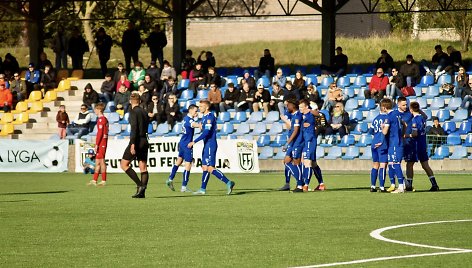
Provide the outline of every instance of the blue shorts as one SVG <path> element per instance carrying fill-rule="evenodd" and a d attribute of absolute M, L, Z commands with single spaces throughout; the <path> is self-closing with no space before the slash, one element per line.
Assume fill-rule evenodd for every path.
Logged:
<path fill-rule="evenodd" d="M 417 152 L 416 143 L 412 138 L 408 138 L 404 140 L 404 146 L 403 144 L 404 152 L 404 160 L 407 162 L 417 162 Z"/>
<path fill-rule="evenodd" d="M 308 141 L 310 142 L 305 142 L 303 149 L 303 159 L 306 160 L 316 160 L 316 141 Z"/>
<path fill-rule="evenodd" d="M 287 147 L 286 156 L 288 156 L 293 159 L 300 159 L 302 155 L 303 147 L 304 144 L 300 144 L 296 145 L 290 145 Z"/>
<path fill-rule="evenodd" d="M 403 147 L 401 146 L 394 146 L 388 148 L 388 162 L 395 163 L 401 163 L 401 162 L 403 158 Z"/>
<path fill-rule="evenodd" d="M 381 146 L 377 148 L 371 147 L 372 154 L 372 158 L 373 162 L 386 163 L 388 162 L 388 147 L 384 146 Z"/>
<path fill-rule="evenodd" d="M 216 163 L 216 159 L 217 145 L 215 144 L 205 144 L 202 153 L 202 165 L 215 167 Z"/>
<path fill-rule="evenodd" d="M 188 146 L 180 145 L 179 143 L 179 150 L 178 157 L 183 158 L 185 162 L 192 162 L 193 158 L 193 149 L 186 147 Z"/>

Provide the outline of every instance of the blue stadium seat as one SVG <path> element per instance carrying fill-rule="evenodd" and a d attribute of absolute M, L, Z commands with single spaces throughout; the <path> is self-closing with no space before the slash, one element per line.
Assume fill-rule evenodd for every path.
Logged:
<path fill-rule="evenodd" d="M 371 160 L 372 158 L 372 153 L 371 148 L 369 145 L 368 147 L 364 147 L 363 152 L 363 154 L 359 156 L 359 159 L 366 160 Z"/>
<path fill-rule="evenodd" d="M 121 132 L 122 131 L 121 126 L 120 124 L 114 123 L 115 124 L 110 124 L 109 126 L 109 130 L 108 135 L 111 136 L 119 135 Z"/>
<path fill-rule="evenodd" d="M 263 88 L 268 88 L 270 86 L 270 82 L 269 78 L 264 75 L 263 77 L 262 75 L 261 79 L 260 77 L 256 83 L 256 85 L 259 85 L 261 84 L 265 87 Z"/>
<path fill-rule="evenodd" d="M 226 85 L 230 84 L 228 83 L 233 83 L 236 87 L 238 84 L 238 76 L 236 75 L 229 75 L 231 76 L 227 76 L 226 79 Z"/>
<path fill-rule="evenodd" d="M 420 109 L 426 109 L 427 107 L 427 102 L 426 98 L 418 97 L 420 98 L 416 98 L 415 101 L 418 102 L 419 106 L 420 104 Z"/>
<path fill-rule="evenodd" d="M 178 84 L 177 89 L 182 90 L 180 91 L 188 89 L 190 81 L 189 79 L 182 79 Z"/>
<path fill-rule="evenodd" d="M 267 129 L 265 124 L 263 123 L 260 123 L 256 124 L 252 132 L 250 133 L 255 136 L 263 134 L 267 132 Z"/>
<path fill-rule="evenodd" d="M 122 131 L 120 135 L 123 136 L 130 136 L 131 125 L 128 124 L 125 129 L 126 130 Z"/>
<path fill-rule="evenodd" d="M 270 129 L 268 133 L 270 135 L 275 135 L 279 134 L 283 132 L 283 124 L 278 122 L 274 122 L 270 127 Z"/>
<path fill-rule="evenodd" d="M 355 109 L 350 112 L 350 118 L 351 120 L 355 120 L 358 121 L 358 122 L 363 120 L 363 112 L 359 110 Z M 348 111 L 347 108 L 346 111 Z M 349 103 L 349 100 L 348 101 Z"/>
<path fill-rule="evenodd" d="M 358 112 L 361 112 L 361 114 L 363 113 L 359 110 L 357 110 L 358 106 L 358 102 L 357 99 L 351 98 L 347 100 L 345 106 L 345 110 L 349 112 L 354 110 Z"/>
<path fill-rule="evenodd" d="M 354 147 L 350 146 L 352 147 L 348 147 L 344 156 L 342 156 L 342 159 L 345 160 L 352 160 L 359 157 L 359 147 Z"/>
<path fill-rule="evenodd" d="M 118 123 L 123 124 L 129 124 L 129 120 L 128 122 L 129 117 L 129 113 L 125 113 L 123 117 Z"/>
<path fill-rule="evenodd" d="M 448 134 L 450 134 L 456 132 L 456 124 L 455 122 L 447 121 L 449 122 L 445 122 L 442 127 L 443 127 L 444 131 Z"/>
<path fill-rule="evenodd" d="M 316 159 L 319 159 L 324 158 L 324 148 L 320 146 L 317 146 L 316 151 Z"/>
<path fill-rule="evenodd" d="M 333 77 L 329 76 L 327 76 L 323 78 L 319 87 L 322 88 L 327 89 L 331 83 L 335 82 L 334 81 Z"/>
<path fill-rule="evenodd" d="M 417 97 L 421 97 L 422 95 L 422 88 L 417 86 L 414 87 L 415 95 Z"/>
<path fill-rule="evenodd" d="M 234 134 L 229 134 L 227 137 L 227 139 L 232 140 L 238 139 L 238 136 Z"/>
<path fill-rule="evenodd" d="M 108 113 L 115 112 L 116 110 L 116 106 L 114 102 L 115 101 L 109 101 L 109 103 L 108 101 L 104 110 L 104 113 Z"/>
<path fill-rule="evenodd" d="M 278 134 L 275 138 L 273 142 L 271 142 L 270 146 L 275 147 L 280 147 L 284 146 L 287 142 L 288 138 L 286 134 Z"/>
<path fill-rule="evenodd" d="M 469 113 L 467 109 L 460 109 L 455 111 L 454 116 L 452 120 L 452 121 L 456 122 L 460 122 L 468 119 L 469 115 Z"/>
<path fill-rule="evenodd" d="M 354 135 L 348 134 L 350 135 L 345 135 L 341 140 L 341 142 L 337 145 L 340 147 L 348 147 L 355 144 L 355 139 Z"/>
<path fill-rule="evenodd" d="M 448 104 L 447 105 L 446 109 L 449 110 L 454 110 L 454 111 L 458 109 L 461 106 L 462 100 L 460 97 L 455 97 L 451 99 L 450 99 Z"/>
<path fill-rule="evenodd" d="M 350 78 L 348 77 L 344 76 L 339 78 L 338 78 L 336 82 L 337 86 L 341 88 L 347 87 L 350 86 Z"/>
<path fill-rule="evenodd" d="M 362 75 L 363 76 L 357 76 L 354 81 L 353 85 L 357 87 L 363 87 L 367 86 L 367 82 L 366 77 Z"/>
<path fill-rule="evenodd" d="M 449 156 L 449 159 L 455 160 L 459 160 L 467 157 L 467 148 L 462 146 L 454 146 L 454 148 L 453 152 L 451 156 Z"/>
<path fill-rule="evenodd" d="M 193 90 L 191 90 L 185 89 L 187 90 L 183 90 L 179 99 L 179 101 L 184 101 L 188 100 L 193 99 L 194 95 L 193 97 Z"/>
<path fill-rule="evenodd" d="M 350 99 L 355 98 L 355 89 L 352 87 L 347 87 L 343 89 L 343 93 L 344 95 L 349 97 Z"/>
<path fill-rule="evenodd" d="M 444 98 L 436 97 L 432 100 L 432 103 L 430 104 L 430 108 L 433 109 L 437 110 L 443 108 L 444 108 L 445 102 L 444 103 Z"/>
<path fill-rule="evenodd" d="M 447 146 L 441 146 L 437 148 L 436 148 L 435 152 L 433 156 L 431 156 L 431 159 L 436 160 L 441 160 L 449 156 L 450 152 L 449 147 Z"/>
<path fill-rule="evenodd" d="M 364 111 L 368 111 L 376 108 L 376 104 L 374 99 L 365 99 L 360 108 L 359 109 L 359 110 Z"/>
<path fill-rule="evenodd" d="M 285 158 L 285 154 L 286 154 L 282 149 L 282 147 L 279 147 L 277 151 L 276 155 L 274 155 L 272 159 L 277 160 L 281 160 Z"/>
<path fill-rule="evenodd" d="M 467 134 L 467 135 L 463 144 L 461 145 L 468 147 L 472 147 L 472 133 L 471 133 Z"/>
<path fill-rule="evenodd" d="M 185 101 L 183 106 L 181 110 L 183 112 L 187 112 L 190 105 L 196 105 L 196 101 L 194 100 L 189 100 Z"/>
<path fill-rule="evenodd" d="M 342 155 L 342 151 L 341 147 L 335 146 L 331 147 L 330 146 L 328 153 L 325 157 L 325 159 L 332 160 L 334 160 L 341 157 Z"/>
<path fill-rule="evenodd" d="M 264 134 L 266 135 L 259 135 L 261 136 L 257 139 L 257 143 L 258 147 L 260 147 L 269 146 L 270 144 L 270 135 Z"/>
<path fill-rule="evenodd" d="M 310 83 L 311 84 L 316 86 L 318 84 L 317 75 L 315 74 L 307 74 L 306 77 L 305 84 L 307 87 Z"/>
<path fill-rule="evenodd" d="M 437 116 L 440 122 L 445 122 L 445 121 L 450 119 L 450 114 L 449 110 L 447 110 L 441 109 L 441 111 L 440 109 L 436 115 L 436 118 Z"/>
<path fill-rule="evenodd" d="M 373 138 L 371 134 L 365 133 L 367 134 L 362 134 L 358 142 L 354 145 L 358 147 L 363 147 L 370 146 L 372 143 Z"/>
<path fill-rule="evenodd" d="M 456 134 L 450 134 L 447 136 L 447 140 L 446 145 L 450 146 L 453 145 L 460 145 L 462 143 L 460 135 Z"/>
<path fill-rule="evenodd" d="M 208 92 L 210 91 L 206 90 L 198 90 L 197 95 L 197 100 L 208 99 Z"/>
<path fill-rule="evenodd" d="M 377 110 L 372 110 L 368 111 L 366 118 L 364 121 L 368 123 L 371 123 L 379 113 L 380 112 L 376 109 Z"/>
<path fill-rule="evenodd" d="M 245 134 L 248 134 L 250 131 L 250 127 L 248 123 L 244 122 L 243 122 L 241 123 L 240 123 L 235 134 L 239 136 L 241 136 Z"/>
<path fill-rule="evenodd" d="M 228 135 L 233 133 L 234 131 L 234 126 L 233 124 L 229 122 L 225 122 L 222 127 L 220 131 L 219 132 L 220 135 Z"/>
<path fill-rule="evenodd" d="M 247 123 L 249 123 L 254 124 L 262 121 L 263 119 L 263 112 L 259 111 L 252 112 L 248 120 L 247 119 Z"/>
<path fill-rule="evenodd" d="M 230 113 L 228 112 L 220 112 L 217 118 L 217 122 L 218 124 L 222 124 L 226 122 L 229 122 L 230 120 Z"/>
<path fill-rule="evenodd" d="M 246 134 L 242 136 L 242 139 L 249 141 L 253 141 L 253 136 L 250 134 Z"/>
<path fill-rule="evenodd" d="M 465 121 L 461 123 L 459 128 L 458 130 L 458 134 L 463 135 L 467 134 L 471 132 L 472 132 L 472 122 L 468 121 Z"/>
<path fill-rule="evenodd" d="M 267 115 L 265 120 L 263 121 L 266 123 L 271 123 L 279 121 L 280 117 L 279 116 L 279 112 L 277 111 L 270 111 Z"/>
<path fill-rule="evenodd" d="M 120 115 L 118 113 L 114 112 L 110 113 L 109 113 L 107 117 L 109 124 L 111 124 L 116 123 L 120 121 Z"/>
<path fill-rule="evenodd" d="M 260 154 L 259 155 L 259 159 L 264 160 L 268 159 L 273 157 L 274 153 L 274 149 L 271 147 L 270 147 L 266 146 L 268 147 L 263 147 Z"/>
<path fill-rule="evenodd" d="M 319 110 L 319 112 L 323 113 L 327 121 L 331 120 L 330 119 L 330 114 L 328 110 L 322 109 L 323 110 Z"/>
<path fill-rule="evenodd" d="M 432 118 L 432 111 L 430 109 L 426 109 L 422 111 L 426 114 L 427 117 L 427 120 L 431 120 Z"/>
<path fill-rule="evenodd" d="M 166 123 L 162 123 L 158 125 L 156 130 L 155 133 L 156 136 L 162 136 L 170 132 L 169 131 L 170 126 Z"/>
<path fill-rule="evenodd" d="M 362 65 L 352 65 L 351 68 L 350 74 L 351 72 L 351 74 L 355 74 L 357 77 L 362 75 L 364 73 L 364 69 L 363 69 Z"/>
<path fill-rule="evenodd" d="M 427 90 L 426 91 L 425 97 L 430 99 L 433 98 L 438 97 L 439 95 L 439 87 L 434 85 L 432 86 L 428 86 Z"/>
<path fill-rule="evenodd" d="M 235 116 L 233 120 L 230 121 L 234 123 L 238 123 L 245 122 L 247 120 L 247 116 L 246 112 L 240 111 L 241 112 L 236 112 Z"/>
<path fill-rule="evenodd" d="M 451 75 L 447 74 L 441 74 L 443 75 L 439 76 L 438 81 L 437 79 L 436 85 L 440 86 L 446 83 L 452 83 L 452 80 Z"/>
<path fill-rule="evenodd" d="M 434 84 L 434 77 L 429 75 L 422 77 L 420 83 L 416 86 L 422 87 L 426 87 Z"/>
<path fill-rule="evenodd" d="M 182 128 L 183 124 L 181 123 L 176 123 L 172 129 L 166 136 L 179 136 L 182 132 Z"/>
<path fill-rule="evenodd" d="M 354 130 L 350 132 L 353 134 L 357 134 L 358 135 L 363 134 L 368 132 L 368 124 L 365 122 L 358 122 Z"/>

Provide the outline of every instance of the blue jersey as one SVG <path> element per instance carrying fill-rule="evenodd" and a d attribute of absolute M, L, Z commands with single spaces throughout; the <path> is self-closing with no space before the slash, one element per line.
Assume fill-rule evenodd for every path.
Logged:
<path fill-rule="evenodd" d="M 315 129 L 316 121 L 314 115 L 310 112 L 306 113 L 308 114 L 303 114 L 302 117 L 302 124 L 301 128 L 303 139 L 305 143 L 312 141 L 316 141 L 316 136 Z"/>
<path fill-rule="evenodd" d="M 180 144 L 185 146 L 189 144 L 192 140 L 194 135 L 194 128 L 192 127 L 192 123 L 196 122 L 195 121 L 194 119 L 188 116 L 185 116 L 184 120 L 183 118 L 182 135 L 180 140 Z"/>
<path fill-rule="evenodd" d="M 402 112 L 401 112 L 397 110 L 399 115 L 401 116 L 402 121 L 406 123 L 407 126 L 406 127 L 405 134 L 411 134 L 412 132 L 412 122 L 413 116 L 411 112 L 407 110 L 408 111 Z"/>
<path fill-rule="evenodd" d="M 413 117 L 412 122 L 412 130 L 417 132 L 417 136 L 414 139 L 418 145 L 418 146 L 422 146 L 426 147 L 427 142 L 426 141 L 426 124 L 425 120 L 422 115 L 417 115 Z"/>
<path fill-rule="evenodd" d="M 388 144 L 386 139 L 382 132 L 382 125 L 386 123 L 387 122 L 388 114 L 384 114 L 380 113 L 382 114 L 377 115 L 373 121 L 372 122 L 371 130 L 373 135 L 372 147 L 376 146 L 375 145 L 375 144 L 382 143 L 381 147 L 388 147 Z"/>
<path fill-rule="evenodd" d="M 201 135 L 193 141 L 196 143 L 201 140 L 203 140 L 205 144 L 209 143 L 214 144 L 216 145 L 217 141 L 217 127 L 216 118 L 212 112 L 209 112 L 209 113 L 203 116 L 201 120 L 203 131 Z"/>
<path fill-rule="evenodd" d="M 303 120 L 302 115 L 299 111 L 295 111 L 291 116 L 291 126 L 288 134 L 290 138 L 293 132 L 295 127 L 299 127 L 301 126 L 302 118 Z M 292 142 L 292 144 L 296 145 L 300 145 L 302 143 L 303 139 L 303 135 L 301 134 L 302 128 L 299 128 L 299 130 L 295 138 Z"/>
<path fill-rule="evenodd" d="M 389 126 L 389 130 L 387 135 L 388 137 L 388 147 L 391 148 L 401 146 L 403 146 L 403 126 L 401 117 L 400 113 L 396 110 L 395 111 L 391 111 L 387 116 L 385 124 Z"/>

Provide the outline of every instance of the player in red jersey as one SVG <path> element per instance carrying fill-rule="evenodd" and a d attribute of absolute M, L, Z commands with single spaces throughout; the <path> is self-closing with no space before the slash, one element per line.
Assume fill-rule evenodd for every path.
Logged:
<path fill-rule="evenodd" d="M 94 110 L 97 116 L 97 132 L 95 145 L 96 159 L 96 163 L 95 172 L 93 178 L 88 185 L 101 186 L 106 186 L 106 165 L 104 160 L 106 152 L 107 146 L 109 126 L 108 120 L 103 114 L 105 107 L 105 103 L 99 102 L 101 103 L 96 104 Z M 102 181 L 97 184 L 98 177 L 101 172 Z"/>

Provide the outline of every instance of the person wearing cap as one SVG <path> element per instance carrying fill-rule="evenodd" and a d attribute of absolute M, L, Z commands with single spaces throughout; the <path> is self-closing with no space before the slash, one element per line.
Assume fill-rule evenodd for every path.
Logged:
<path fill-rule="evenodd" d="M 146 75 L 150 75 L 150 77 L 154 83 L 155 81 L 156 85 L 157 83 L 160 79 L 160 68 L 156 66 L 156 61 L 151 61 L 150 64 L 146 70 Z"/>
<path fill-rule="evenodd" d="M 133 63 L 136 64 L 138 62 L 139 58 L 138 52 L 141 47 L 142 42 L 139 30 L 135 29 L 135 24 L 129 21 L 127 30 L 125 30 L 122 36 L 122 49 L 124 56 L 125 60 L 126 70 L 131 70 L 131 58 L 133 59 Z"/>
<path fill-rule="evenodd" d="M 323 65 L 320 66 L 322 73 L 322 74 L 329 75 L 333 75 L 337 77 L 338 78 L 345 75 L 347 71 L 348 65 L 348 57 L 344 54 L 343 53 L 342 47 L 337 47 L 336 50 L 336 55 L 335 55 L 331 66 Z"/>
<path fill-rule="evenodd" d="M 259 63 L 259 66 L 257 70 L 255 70 L 254 74 L 255 80 L 257 80 L 264 75 L 268 78 L 272 77 L 275 73 L 275 61 L 273 57 L 272 57 L 269 49 L 264 49 L 264 53 L 262 58 L 261 56 Z"/>
<path fill-rule="evenodd" d="M 79 139 L 83 136 L 89 133 L 90 124 L 91 120 L 91 115 L 89 112 L 88 107 L 86 104 L 82 104 L 80 110 L 80 111 L 73 122 L 68 126 L 66 131 L 68 136 L 72 136 L 72 135 L 76 134 Z"/>
<path fill-rule="evenodd" d="M 93 108 L 94 105 L 98 103 L 99 99 L 99 96 L 97 92 L 95 91 L 90 83 L 88 83 L 85 87 L 83 95 L 83 103 L 89 108 Z"/>
<path fill-rule="evenodd" d="M 22 101 L 26 99 L 27 95 L 27 89 L 25 81 L 22 80 L 19 74 L 20 73 L 14 73 L 13 78 L 13 79 L 10 83 L 10 89 L 13 95 L 15 101 Z"/>
<path fill-rule="evenodd" d="M 263 109 L 265 117 L 268 114 L 269 110 L 269 105 L 271 98 L 270 92 L 267 90 L 263 88 L 265 87 L 261 84 L 260 83 L 257 87 L 257 91 L 255 93 L 254 97 L 253 110 L 256 111 Z"/>
<path fill-rule="evenodd" d="M 89 48 L 87 43 L 81 34 L 79 28 L 74 26 L 73 30 L 72 35 L 69 39 L 68 50 L 68 55 L 71 57 L 72 61 L 72 66 L 74 70 L 79 70 L 83 69 L 83 57 L 84 53 L 89 51 Z"/>
<path fill-rule="evenodd" d="M 163 51 L 164 48 L 167 44 L 167 38 L 164 31 L 162 31 L 160 25 L 156 23 L 153 30 L 145 40 L 145 41 L 149 48 L 151 53 L 151 60 L 154 61 L 158 60 L 161 68 L 163 67 L 164 58 Z"/>
<path fill-rule="evenodd" d="M 146 73 L 142 66 L 141 62 L 137 61 L 136 63 L 135 61 L 135 66 L 130 72 L 128 76 L 128 80 L 129 80 L 131 84 L 132 90 L 136 91 L 139 87 L 144 82 L 145 74 Z"/>
<path fill-rule="evenodd" d="M 243 82 L 246 82 L 249 86 L 250 90 L 256 90 L 256 83 L 255 78 L 251 76 L 249 70 L 244 70 L 244 73 L 242 78 L 240 82 L 240 87 L 242 87 Z"/>
<path fill-rule="evenodd" d="M 11 92 L 10 90 L 6 88 L 5 82 L 0 82 L 0 110 L 1 108 L 4 112 L 8 112 L 11 110 L 12 106 L 13 97 Z"/>
<path fill-rule="evenodd" d="M 25 80 L 27 88 L 28 96 L 34 89 L 35 91 L 35 85 L 39 85 L 41 77 L 41 74 L 39 70 L 35 69 L 35 67 L 34 63 L 30 63 L 28 66 L 28 70 L 26 72 L 25 76 Z"/>
<path fill-rule="evenodd" d="M 235 88 L 234 84 L 232 83 L 228 83 L 228 87 L 225 92 L 224 97 L 220 103 L 220 112 L 225 112 L 229 109 L 236 109 L 239 97 L 240 92 L 239 89 Z"/>
<path fill-rule="evenodd" d="M 392 69 L 393 68 L 395 67 L 393 58 L 391 56 L 387 51 L 388 50 L 383 49 L 381 52 L 381 56 L 378 59 L 375 66 L 377 67 L 375 68 L 381 68 L 388 73 L 390 73 Z"/>
<path fill-rule="evenodd" d="M 86 156 L 83 163 L 83 173 L 86 174 L 94 174 L 95 170 L 95 153 L 93 149 L 89 149 L 86 154 Z"/>
<path fill-rule="evenodd" d="M 94 43 L 98 53 L 100 65 L 103 77 L 104 76 L 108 73 L 107 63 L 110 58 L 111 48 L 113 44 L 113 41 L 111 37 L 107 34 L 106 33 L 104 28 L 100 27 L 95 36 L 95 41 Z"/>
<path fill-rule="evenodd" d="M 411 87 L 415 87 L 418 82 L 420 78 L 420 73 L 419 66 L 413 58 L 414 57 L 410 54 L 406 56 L 406 63 L 402 64 L 399 70 L 399 72 L 404 78 L 406 82 L 406 86 Z"/>
<path fill-rule="evenodd" d="M 44 89 L 44 93 L 50 90 L 54 90 L 57 86 L 56 81 L 56 75 L 54 71 L 51 67 L 52 66 L 46 65 L 41 75 L 40 86 Z"/>
<path fill-rule="evenodd" d="M 222 101 L 222 96 L 221 91 L 219 88 L 218 84 L 214 83 L 210 83 L 209 87 L 208 100 L 210 103 L 210 111 L 214 111 L 218 117 L 219 111 L 219 106 Z"/>

